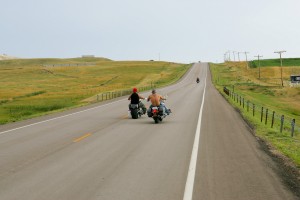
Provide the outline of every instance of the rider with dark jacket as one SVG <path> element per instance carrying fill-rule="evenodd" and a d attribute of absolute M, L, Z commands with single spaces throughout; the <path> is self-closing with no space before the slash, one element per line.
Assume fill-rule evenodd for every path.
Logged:
<path fill-rule="evenodd" d="M 146 108 L 144 104 L 139 100 L 141 99 L 145 99 L 145 98 L 138 94 L 137 91 L 138 91 L 137 88 L 133 88 L 133 93 L 129 96 L 128 100 L 132 101 L 131 102 L 130 104 L 134 104 L 138 104 L 140 108 L 142 108 L 144 115 L 146 112 Z M 129 104 L 129 109 L 130 107 L 130 106 Z"/>

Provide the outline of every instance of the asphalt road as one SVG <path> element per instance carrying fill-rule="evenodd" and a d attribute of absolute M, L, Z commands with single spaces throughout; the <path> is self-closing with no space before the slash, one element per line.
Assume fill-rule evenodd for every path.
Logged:
<path fill-rule="evenodd" d="M 54 115 L 3 126 L 0 127 L 0 200 L 7 200 L 118 200 L 178 200 L 182 199 L 225 200 L 268 200 L 284 200 L 298 199 L 284 184 L 282 180 L 275 170 L 277 166 L 265 153 L 247 126 L 236 111 L 225 101 L 212 85 L 207 63 L 197 63 L 179 83 L 163 89 L 159 89 L 158 93 L 169 96 L 166 105 L 174 112 L 159 124 L 154 124 L 153 120 L 145 116 L 137 120 L 129 119 L 127 115 L 128 101 L 126 96 L 116 100 Z M 198 85 L 195 81 L 198 75 L 201 81 Z M 149 92 L 141 95 L 149 96 Z"/>

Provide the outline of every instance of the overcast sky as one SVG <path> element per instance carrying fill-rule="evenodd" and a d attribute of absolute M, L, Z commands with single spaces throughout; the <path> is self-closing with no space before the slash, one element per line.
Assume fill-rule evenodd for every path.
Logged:
<path fill-rule="evenodd" d="M 189 63 L 197 61 L 223 61 L 225 52 L 229 50 L 234 51 L 249 51 L 248 58 L 255 59 L 254 55 L 260 54 L 267 58 L 279 57 L 272 52 L 279 50 L 287 50 L 283 57 L 300 57 L 300 0 L 173 0 L 0 0 L 0 53 L 23 58 L 51 57 L 62 58 L 79 57 L 83 55 L 92 55 L 109 58 L 115 60 L 159 60 Z M 244 54 L 240 54 L 241 60 L 245 58 Z"/>

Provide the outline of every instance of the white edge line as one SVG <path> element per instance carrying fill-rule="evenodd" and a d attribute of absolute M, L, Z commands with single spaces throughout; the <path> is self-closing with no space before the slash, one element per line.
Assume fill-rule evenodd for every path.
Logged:
<path fill-rule="evenodd" d="M 201 106 L 199 114 L 195 137 L 193 147 L 190 163 L 189 168 L 185 189 L 183 200 L 192 200 L 193 193 L 194 183 L 196 168 L 198 152 L 199 145 L 200 139 L 200 131 L 201 127 L 202 115 L 205 97 L 206 83 L 206 79 L 207 75 L 206 73 L 204 90 L 203 94 Z"/>
<path fill-rule="evenodd" d="M 6 131 L 0 132 L 0 135 L 5 133 L 13 131 L 24 128 L 32 126 L 39 124 L 40 124 L 51 121 L 62 118 L 70 116 L 84 112 L 100 108 L 101 107 L 107 106 L 114 103 L 125 100 L 123 99 L 116 101 L 102 105 L 95 107 L 84 110 L 69 114 L 54 118 L 53 118 L 46 120 L 42 121 L 27 125 L 12 129 Z"/>

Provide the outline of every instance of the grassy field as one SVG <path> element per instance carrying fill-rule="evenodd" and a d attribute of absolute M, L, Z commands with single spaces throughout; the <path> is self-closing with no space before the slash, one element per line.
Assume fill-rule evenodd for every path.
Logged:
<path fill-rule="evenodd" d="M 262 67 L 268 67 L 281 66 L 281 64 L 280 59 L 267 59 L 263 60 L 260 60 L 260 66 Z M 285 67 L 300 66 L 300 58 L 284 58 L 282 59 L 283 67 Z M 259 66 L 258 63 L 258 61 L 259 60 L 249 61 L 250 67 L 254 67 L 254 68 Z"/>
<path fill-rule="evenodd" d="M 95 95 L 110 91 L 119 90 L 152 85 L 158 87 L 172 83 L 176 81 L 189 69 L 190 65 L 165 62 L 154 62 L 146 61 L 142 62 L 126 61 L 113 61 L 102 58 L 76 58 L 72 59 L 21 59 L 0 61 L 0 125 L 11 122 L 30 118 L 48 113 L 55 112 L 73 107 L 81 106 L 90 103 L 86 100 Z M 50 64 L 56 66 L 70 64 L 70 66 L 50 67 L 44 67 Z"/>
<path fill-rule="evenodd" d="M 300 169 L 300 132 L 299 128 L 300 120 L 300 88 L 289 87 L 288 82 L 290 74 L 296 71 L 300 71 L 300 67 L 292 66 L 284 66 L 283 71 L 284 87 L 281 86 L 280 77 L 280 68 L 276 66 L 261 67 L 261 79 L 258 78 L 258 68 L 251 68 L 247 69 L 246 63 L 242 62 L 229 62 L 222 64 L 212 64 L 210 65 L 213 76 L 213 81 L 218 90 L 224 94 L 223 87 L 226 86 L 231 91 L 233 91 L 246 100 L 256 105 L 257 108 L 255 117 L 254 118 L 251 107 L 249 113 L 245 107 L 242 107 L 239 101 L 238 102 L 226 95 L 224 95 L 228 100 L 231 103 L 240 110 L 242 114 L 254 127 L 256 135 L 268 142 L 279 151 L 291 159 Z M 261 107 L 268 108 L 269 110 L 269 123 L 265 125 L 265 110 L 263 117 L 263 122 L 261 122 L 261 116 L 260 111 Z M 295 119 L 297 127 L 296 128 L 294 137 L 291 137 L 291 119 Z M 275 122 L 273 129 L 270 125 L 270 120 L 272 111 L 276 111 Z M 285 122 L 282 133 L 280 133 L 280 116 L 285 115 Z"/>

